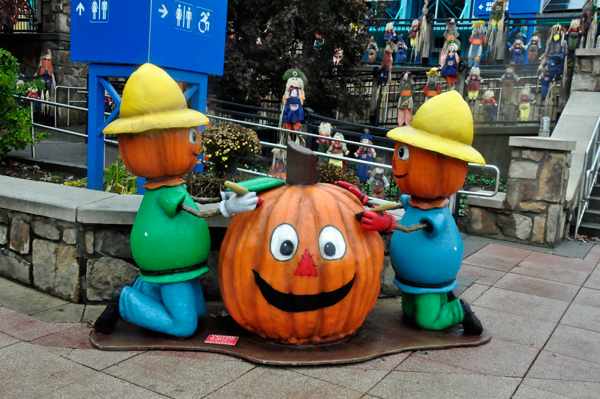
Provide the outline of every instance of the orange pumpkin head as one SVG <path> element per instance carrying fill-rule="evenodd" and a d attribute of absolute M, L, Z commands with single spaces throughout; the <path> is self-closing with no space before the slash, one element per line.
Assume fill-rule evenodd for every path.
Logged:
<path fill-rule="evenodd" d="M 202 143 L 198 127 L 191 128 L 179 128 L 163 130 L 150 130 L 142 133 L 130 134 L 124 134 L 119 137 L 119 150 L 123 161 L 128 170 L 136 176 L 148 179 L 166 179 L 180 176 L 191 171 L 196 164 L 202 148 Z"/>
<path fill-rule="evenodd" d="M 464 161 L 397 141 L 392 162 L 393 173 L 395 181 L 402 192 L 421 199 L 431 199 L 446 198 L 456 193 L 463 186 L 469 164 Z"/>
<path fill-rule="evenodd" d="M 221 248 L 219 266 L 219 279 L 222 296 L 229 313 L 241 326 L 263 338 L 289 344 L 318 343 L 336 341 L 354 333 L 361 325 L 375 303 L 379 292 L 383 258 L 383 243 L 378 233 L 363 230 L 354 215 L 364 209 L 359 201 L 347 191 L 329 184 L 311 184 L 286 186 L 261 194 L 264 204 L 253 211 L 233 216 Z M 288 145 L 288 171 L 294 170 L 292 144 Z M 314 156 L 314 166 L 316 171 L 316 156 Z"/>

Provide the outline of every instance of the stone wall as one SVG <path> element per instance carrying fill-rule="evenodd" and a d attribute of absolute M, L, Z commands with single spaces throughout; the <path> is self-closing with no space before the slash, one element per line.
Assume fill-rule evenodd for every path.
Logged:
<path fill-rule="evenodd" d="M 577 91 L 600 92 L 600 49 L 577 49 L 574 70 L 571 85 L 571 92 Z"/>
<path fill-rule="evenodd" d="M 469 210 L 466 230 L 471 234 L 485 236 L 526 243 L 554 247 L 561 243 L 565 236 L 567 229 L 566 222 L 565 197 L 571 162 L 571 152 L 575 147 L 575 142 L 544 138 L 520 138 L 514 137 L 510 143 L 512 150 L 507 192 L 499 206 L 492 206 L 476 200 L 469 200 Z"/>

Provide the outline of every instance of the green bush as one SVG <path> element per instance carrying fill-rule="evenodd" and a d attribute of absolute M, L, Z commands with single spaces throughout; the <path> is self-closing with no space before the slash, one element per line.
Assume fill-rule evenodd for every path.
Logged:
<path fill-rule="evenodd" d="M 17 103 L 17 99 L 14 96 L 17 92 L 16 82 L 18 77 L 19 67 L 17 59 L 9 52 L 0 48 L 0 159 L 4 158 L 9 151 L 13 149 L 22 150 L 28 145 L 33 145 L 42 139 L 47 138 L 46 134 L 38 134 L 34 140 L 31 136 L 31 132 L 32 122 L 29 109 L 25 109 Z"/>

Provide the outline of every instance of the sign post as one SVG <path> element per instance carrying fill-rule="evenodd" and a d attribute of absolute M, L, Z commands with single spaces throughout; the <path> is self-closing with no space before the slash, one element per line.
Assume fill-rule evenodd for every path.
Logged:
<path fill-rule="evenodd" d="M 195 0 L 176 1 L 165 3 L 148 2 L 144 0 L 74 0 L 71 9 L 71 61 L 90 63 L 88 81 L 88 189 L 103 190 L 104 152 L 104 137 L 102 133 L 104 127 L 119 116 L 121 98 L 108 79 L 110 77 L 128 78 L 141 64 L 149 62 L 163 68 L 176 81 L 189 84 L 185 94 L 190 107 L 204 113 L 206 108 L 208 74 L 222 75 L 223 71 L 227 1 Z M 117 106 L 109 116 L 105 119 L 104 106 L 105 90 Z"/>

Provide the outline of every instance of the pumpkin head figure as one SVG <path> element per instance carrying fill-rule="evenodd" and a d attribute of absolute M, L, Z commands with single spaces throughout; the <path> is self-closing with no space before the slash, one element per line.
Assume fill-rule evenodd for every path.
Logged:
<path fill-rule="evenodd" d="M 321 343 L 335 341 L 352 334 L 359 328 L 374 305 L 380 289 L 380 278 L 383 261 L 383 244 L 379 234 L 363 230 L 353 216 L 364 209 L 359 201 L 349 192 L 329 184 L 316 184 L 316 155 L 290 141 L 288 145 L 288 185 L 262 194 L 265 203 L 254 211 L 235 216 L 231 221 L 220 252 L 219 277 L 221 291 L 227 310 L 241 326 L 263 338 L 288 344 Z"/>

